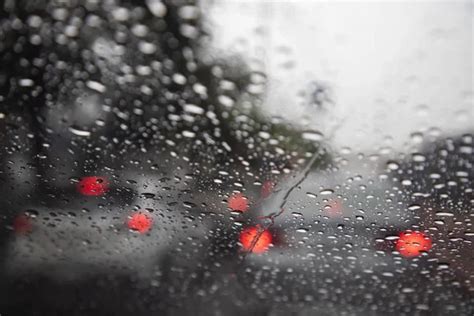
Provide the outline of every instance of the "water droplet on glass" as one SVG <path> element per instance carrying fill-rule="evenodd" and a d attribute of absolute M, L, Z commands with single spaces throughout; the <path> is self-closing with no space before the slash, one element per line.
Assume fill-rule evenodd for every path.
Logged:
<path fill-rule="evenodd" d="M 322 195 L 329 195 L 334 193 L 334 190 L 330 189 L 324 189 L 319 192 L 321 196 Z"/>
<path fill-rule="evenodd" d="M 307 192 L 306 195 L 311 198 L 315 198 L 318 196 L 316 194 L 309 192 Z"/>
<path fill-rule="evenodd" d="M 408 206 L 408 209 L 414 211 L 421 209 L 421 206 L 418 204 L 412 204 Z"/>
<path fill-rule="evenodd" d="M 167 12 L 167 8 L 166 7 L 161 0 L 146 0 L 146 4 L 149 9 L 151 13 L 157 17 L 161 17 L 160 18 L 165 16 Z"/>
<path fill-rule="evenodd" d="M 92 81 L 90 80 L 86 82 L 86 86 L 91 89 L 101 93 L 104 93 L 106 91 L 106 87 L 101 83 L 96 81 Z"/>
<path fill-rule="evenodd" d="M 76 127 L 70 126 L 69 129 L 69 131 L 75 135 L 83 137 L 87 137 L 91 135 L 91 132 L 87 130 L 81 129 Z"/>
<path fill-rule="evenodd" d="M 321 141 L 324 139 L 324 135 L 321 132 L 317 131 L 304 131 L 302 134 L 302 138 L 306 140 L 313 141 Z"/>

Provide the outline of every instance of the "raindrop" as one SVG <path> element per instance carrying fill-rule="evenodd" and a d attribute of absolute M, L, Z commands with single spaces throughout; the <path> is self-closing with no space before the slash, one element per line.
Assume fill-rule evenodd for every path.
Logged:
<path fill-rule="evenodd" d="M 112 13 L 113 18 L 117 20 L 118 21 L 125 21 L 129 19 L 129 12 L 126 8 L 122 7 L 120 7 L 113 10 Z"/>
<path fill-rule="evenodd" d="M 157 46 L 154 44 L 149 42 L 141 41 L 138 43 L 138 47 L 141 52 L 145 54 L 152 54 L 157 51 Z"/>
<path fill-rule="evenodd" d="M 307 192 L 306 195 L 311 198 L 315 198 L 318 196 L 316 194 L 309 192 Z"/>
<path fill-rule="evenodd" d="M 418 162 L 424 162 L 426 161 L 426 157 L 423 155 L 419 153 L 416 153 L 412 155 L 412 157 L 413 161 Z"/>
<path fill-rule="evenodd" d="M 324 136 L 321 132 L 317 131 L 306 131 L 302 133 L 302 138 L 306 140 L 313 141 L 319 141 L 323 140 Z"/>
<path fill-rule="evenodd" d="M 90 80 L 86 82 L 86 86 L 91 89 L 101 93 L 104 93 L 106 91 L 106 87 L 101 83 L 96 81 L 92 81 Z"/>
<path fill-rule="evenodd" d="M 329 195 L 334 193 L 334 190 L 330 189 L 324 189 L 319 192 L 321 196 L 322 195 Z"/>
<path fill-rule="evenodd" d="M 260 138 L 261 137 L 263 139 L 270 139 L 271 136 L 270 133 L 264 131 L 260 131 L 258 134 Z"/>
<path fill-rule="evenodd" d="M 450 268 L 448 267 L 450 267 L 448 263 L 438 263 L 437 271 L 438 270 L 445 270 Z"/>
<path fill-rule="evenodd" d="M 419 144 L 423 142 L 423 134 L 419 132 L 415 132 L 410 135 L 411 139 L 414 144 Z"/>
<path fill-rule="evenodd" d="M 162 2 L 161 0 L 146 0 L 146 4 L 152 14 L 160 18 L 165 16 L 167 12 L 167 8 L 166 7 Z"/>
<path fill-rule="evenodd" d="M 234 104 L 234 100 L 231 98 L 225 95 L 221 95 L 217 97 L 219 98 L 218 99 L 219 103 L 226 107 L 232 107 Z"/>
<path fill-rule="evenodd" d="M 388 163 L 387 161 L 387 168 L 390 170 L 398 170 L 399 168 L 399 164 L 397 162 L 393 161 L 389 161 Z"/>
<path fill-rule="evenodd" d="M 191 114 L 197 114 L 199 115 L 204 114 L 204 110 L 203 108 L 193 104 L 185 104 L 184 107 L 184 111 Z"/>
<path fill-rule="evenodd" d="M 91 135 L 91 132 L 83 129 L 80 129 L 76 127 L 70 126 L 69 129 L 69 131 L 75 135 L 83 137 L 87 137 Z"/>
<path fill-rule="evenodd" d="M 455 215 L 451 212 L 438 212 L 434 214 L 437 216 L 444 216 L 451 217 Z"/>
<path fill-rule="evenodd" d="M 27 79 L 20 79 L 19 81 L 19 85 L 23 87 L 32 87 L 34 85 L 34 81 L 30 79 L 26 78 Z"/>
<path fill-rule="evenodd" d="M 196 132 L 195 134 L 194 132 L 185 130 L 186 131 L 182 131 L 182 135 L 185 137 L 190 138 L 194 138 L 196 136 Z"/>
<path fill-rule="evenodd" d="M 421 206 L 418 204 L 412 204 L 408 206 L 408 209 L 412 211 L 415 211 L 421 209 Z"/>
<path fill-rule="evenodd" d="M 140 194 L 143 198 L 148 199 L 153 199 L 155 196 L 155 194 L 151 193 L 142 193 Z"/>
<path fill-rule="evenodd" d="M 181 18 L 186 20 L 190 20 L 198 18 L 199 14 L 199 10 L 197 7 L 190 5 L 184 5 L 186 6 L 182 6 L 179 10 L 178 13 Z"/>

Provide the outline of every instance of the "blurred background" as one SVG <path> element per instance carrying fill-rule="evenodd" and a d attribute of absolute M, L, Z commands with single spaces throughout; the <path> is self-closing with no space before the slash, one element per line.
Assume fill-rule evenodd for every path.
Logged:
<path fill-rule="evenodd" d="M 331 1 L 49 0 L 5 0 L 0 11 L 0 315 L 346 315 L 474 315 L 473 142 L 473 7 L 471 1 Z"/>

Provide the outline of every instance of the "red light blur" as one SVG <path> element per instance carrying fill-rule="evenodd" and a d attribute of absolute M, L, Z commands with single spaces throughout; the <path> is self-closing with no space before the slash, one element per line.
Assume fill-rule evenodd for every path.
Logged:
<path fill-rule="evenodd" d="M 81 179 L 77 185 L 77 189 L 80 194 L 87 196 L 100 196 L 106 193 L 109 188 L 109 184 L 107 180 L 103 177 L 92 176 L 88 176 Z"/>
<path fill-rule="evenodd" d="M 150 230 L 152 226 L 153 222 L 152 218 L 149 215 L 139 212 L 133 214 L 129 220 L 127 221 L 127 225 L 129 229 L 136 231 L 143 234 Z"/>
<path fill-rule="evenodd" d="M 240 242 L 242 246 L 245 251 L 250 251 L 253 243 L 255 239 L 259 235 L 261 227 L 257 226 L 249 227 L 243 230 L 240 234 Z M 272 235 L 268 230 L 264 230 L 258 238 L 252 250 L 253 253 L 263 253 L 268 250 L 269 246 L 272 241 Z"/>
<path fill-rule="evenodd" d="M 235 194 L 234 194 L 229 198 L 228 203 L 228 207 L 233 210 L 235 211 L 239 211 L 243 212 L 247 211 L 249 207 L 248 200 L 246 197 L 239 193 Z"/>
<path fill-rule="evenodd" d="M 262 198 L 266 198 L 272 194 L 275 184 L 271 181 L 268 180 L 264 182 L 261 189 L 261 196 Z"/>
<path fill-rule="evenodd" d="M 26 234 L 31 232 L 32 230 L 32 224 L 30 219 L 28 216 L 24 214 L 20 214 L 14 219 L 13 224 L 13 228 L 15 233 L 20 234 Z"/>
<path fill-rule="evenodd" d="M 326 215 L 332 218 L 337 218 L 342 216 L 343 214 L 343 207 L 342 202 L 338 199 L 330 199 L 327 204 L 324 208 L 325 212 Z"/>
<path fill-rule="evenodd" d="M 424 234 L 420 232 L 405 231 L 405 232 L 400 233 L 399 238 L 396 244 L 396 249 L 402 256 L 407 257 L 414 257 L 418 256 L 423 252 L 429 251 L 432 246 L 432 242 L 430 238 Z"/>

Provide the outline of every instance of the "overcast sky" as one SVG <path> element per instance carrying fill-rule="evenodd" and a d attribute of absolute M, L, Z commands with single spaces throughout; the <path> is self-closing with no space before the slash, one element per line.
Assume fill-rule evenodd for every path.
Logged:
<path fill-rule="evenodd" d="M 336 1 L 216 1 L 212 4 L 209 17 L 212 26 L 214 49 L 241 54 L 253 65 L 262 62 L 262 68 L 269 77 L 268 89 L 265 99 L 265 111 L 270 114 L 284 114 L 289 121 L 322 131 L 330 137 L 330 142 L 337 148 L 348 146 L 357 151 L 368 151 L 387 145 L 400 149 L 409 141 L 411 133 L 438 129 L 443 135 L 473 131 L 472 63 L 473 45 L 472 23 L 473 19 L 472 3 L 468 1 L 373 1 L 369 2 L 355 1 L 340 2 Z M 306 101 L 297 95 L 309 90 L 310 82 L 315 80 L 326 83 L 332 90 L 335 106 L 326 114 L 319 113 L 313 108 L 301 105 Z"/>

